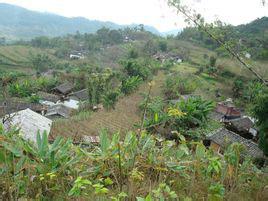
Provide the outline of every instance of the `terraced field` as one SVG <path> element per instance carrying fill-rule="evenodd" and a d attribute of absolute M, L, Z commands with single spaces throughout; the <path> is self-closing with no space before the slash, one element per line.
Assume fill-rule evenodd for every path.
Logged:
<path fill-rule="evenodd" d="M 138 107 L 143 98 L 142 95 L 143 92 L 148 92 L 148 83 L 145 83 L 140 86 L 139 90 L 134 93 L 119 100 L 114 110 L 108 111 L 103 110 L 92 114 L 88 119 L 80 121 L 69 120 L 61 121 L 56 121 L 52 128 L 51 135 L 54 137 L 58 135 L 68 137 L 72 137 L 84 135 L 97 135 L 101 129 L 107 128 L 111 132 L 115 132 L 120 131 L 123 135 L 127 130 L 131 130 L 135 129 L 133 125 L 139 123 L 141 120 L 141 115 L 139 111 Z M 165 77 L 164 73 L 161 72 L 154 78 L 155 84 L 152 89 L 152 96 L 160 96 L 162 91 L 161 87 L 164 81 Z"/>
<path fill-rule="evenodd" d="M 45 53 L 50 55 L 50 56 L 54 58 L 52 54 L 53 54 L 53 50 L 42 49 L 26 46 L 15 45 L 12 45 L 8 46 L 0 46 L 0 70 L 11 71 L 31 72 L 32 70 L 30 63 L 31 54 Z"/>

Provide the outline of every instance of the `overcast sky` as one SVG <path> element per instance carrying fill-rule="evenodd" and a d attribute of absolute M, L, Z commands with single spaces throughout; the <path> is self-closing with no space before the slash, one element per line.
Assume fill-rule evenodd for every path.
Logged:
<path fill-rule="evenodd" d="M 18 5 L 33 10 L 45 12 L 49 12 L 69 17 L 74 17 L 81 16 L 90 19 L 95 19 L 105 21 L 110 21 L 121 24 L 140 23 L 151 25 L 162 31 L 166 31 L 184 27 L 183 17 L 175 15 L 170 8 L 166 5 L 166 0 L 0 0 L 2 2 Z M 235 25 L 249 22 L 259 17 L 268 16 L 268 5 L 264 6 L 261 4 L 262 0 L 184 0 L 189 5 L 190 5 L 203 15 L 208 20 L 214 20 L 216 17 L 225 22 Z"/>

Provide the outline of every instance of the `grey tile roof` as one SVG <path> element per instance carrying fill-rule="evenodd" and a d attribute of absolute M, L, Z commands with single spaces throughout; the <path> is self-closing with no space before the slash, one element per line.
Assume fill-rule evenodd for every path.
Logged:
<path fill-rule="evenodd" d="M 86 89 L 81 90 L 76 92 L 72 92 L 74 93 L 70 94 L 70 96 L 73 96 L 77 98 L 78 100 L 83 101 L 87 100 L 88 98 L 88 90 Z"/>
<path fill-rule="evenodd" d="M 252 128 L 254 124 L 250 119 L 251 118 L 245 117 L 240 118 L 231 120 L 229 120 L 229 122 L 232 126 L 236 128 L 237 131 L 247 131 L 251 128 Z"/>
<path fill-rule="evenodd" d="M 224 147 L 230 144 L 235 143 L 240 143 L 244 145 L 245 146 L 245 150 L 247 154 L 255 158 L 259 158 L 264 156 L 262 151 L 259 148 L 257 144 L 250 140 L 248 140 L 233 132 L 228 130 L 225 128 L 221 128 L 211 133 L 211 134 L 208 138 L 208 139 L 222 147 Z"/>
<path fill-rule="evenodd" d="M 70 83 L 67 82 L 67 83 L 62 84 L 54 88 L 54 90 L 55 90 L 63 94 L 67 94 L 71 92 L 73 90 L 74 86 Z"/>
<path fill-rule="evenodd" d="M 60 97 L 57 95 L 44 92 L 41 91 L 36 94 L 42 99 L 42 100 L 54 102 L 55 104 L 59 99 L 60 101 Z"/>
<path fill-rule="evenodd" d="M 45 116 L 48 117 L 52 116 L 57 115 L 61 116 L 65 118 L 69 118 L 72 112 L 73 111 L 69 108 L 61 104 L 56 104 L 58 105 L 54 105 L 49 107 Z"/>
<path fill-rule="evenodd" d="M 27 109 L 28 108 L 36 112 L 40 112 L 47 109 L 46 107 L 41 105 L 42 104 L 35 103 L 31 103 L 20 101 L 6 100 L 8 101 L 0 103 L 0 117 L 4 116 L 6 114 L 10 114 L 18 111 Z"/>

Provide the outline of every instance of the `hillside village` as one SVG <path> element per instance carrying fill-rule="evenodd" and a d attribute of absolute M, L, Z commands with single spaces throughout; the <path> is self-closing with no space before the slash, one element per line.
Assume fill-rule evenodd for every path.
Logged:
<path fill-rule="evenodd" d="M 0 45 L 0 79 L 1 83 L 0 108 L 0 174 L 3 179 L 0 182 L 0 200 L 139 200 L 212 200 L 268 200 L 268 175 L 267 108 L 268 93 L 267 84 L 253 74 L 223 48 L 197 28 L 190 27 L 175 35 L 164 37 L 148 31 L 144 25 L 133 27 L 121 27 L 117 29 L 102 27 L 94 33 L 77 33 L 54 37 L 40 36 L 31 39 L 8 42 L 3 41 Z M 227 34 L 225 38 L 239 41 L 233 49 L 241 51 L 239 58 L 250 65 L 264 81 L 268 81 L 267 58 L 267 26 L 268 18 L 264 17 L 242 26 L 211 27 L 213 32 L 230 31 L 234 38 Z M 263 37 L 262 46 L 255 41 Z"/>

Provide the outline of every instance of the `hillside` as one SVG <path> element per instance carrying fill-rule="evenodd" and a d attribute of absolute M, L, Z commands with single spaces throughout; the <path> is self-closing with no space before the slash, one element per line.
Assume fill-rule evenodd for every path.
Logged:
<path fill-rule="evenodd" d="M 227 42 L 233 46 L 238 50 L 245 53 L 248 52 L 251 54 L 254 59 L 264 59 L 262 60 L 268 59 L 268 17 L 263 17 L 253 21 L 249 23 L 236 26 L 229 25 L 225 25 L 218 27 L 214 27 L 213 31 L 216 33 L 216 37 Z M 184 29 L 178 36 L 179 40 L 180 39 L 186 40 L 213 50 L 216 50 L 217 53 L 222 56 L 226 56 L 227 52 L 222 49 L 216 42 L 207 36 L 207 34 L 197 29 L 197 28 L 190 27 Z"/>
<path fill-rule="evenodd" d="M 127 25 L 121 25 L 110 22 L 106 22 L 95 20 L 89 20 L 85 18 L 79 17 L 69 18 L 53 14 L 31 11 L 21 7 L 3 3 L 0 3 L 0 36 L 9 39 L 26 39 L 28 40 L 35 37 L 40 36 L 47 36 L 51 37 L 60 36 L 68 34 L 72 34 L 78 31 L 82 33 L 95 33 L 99 28 L 105 27 L 115 29 L 123 28 L 128 26 L 131 27 L 135 27 L 135 24 Z M 149 31 L 154 33 L 159 34 L 158 30 L 153 27 L 149 26 L 144 26 L 145 29 Z"/>

